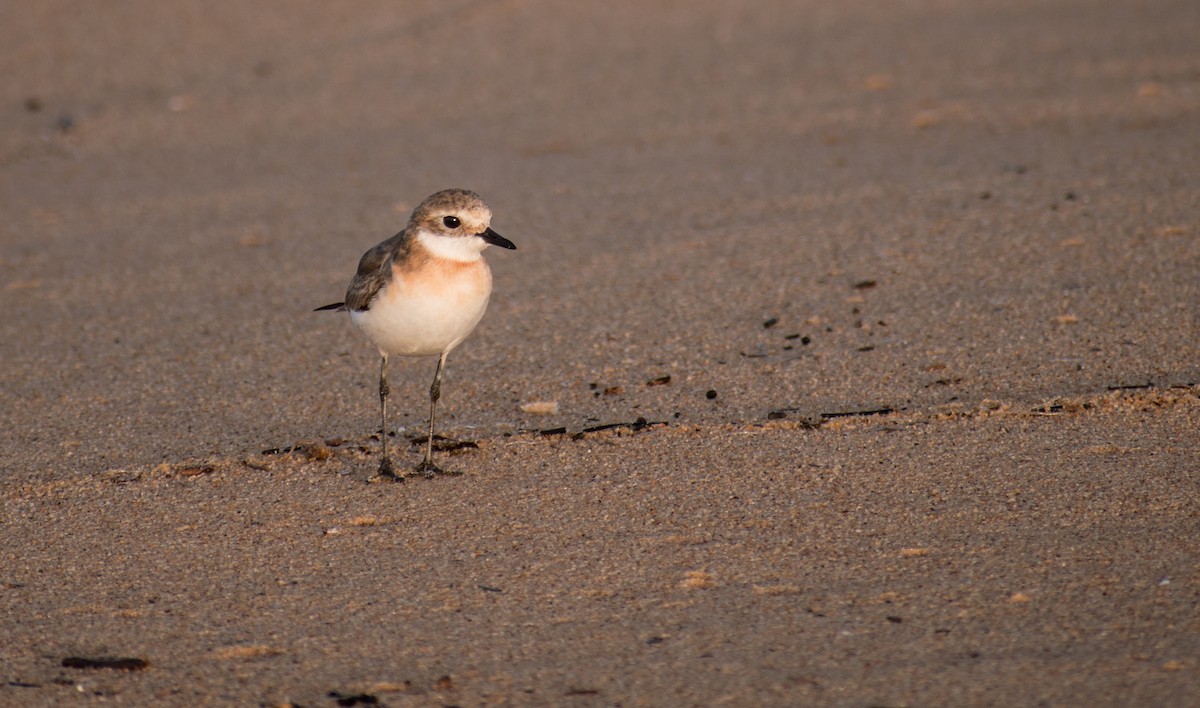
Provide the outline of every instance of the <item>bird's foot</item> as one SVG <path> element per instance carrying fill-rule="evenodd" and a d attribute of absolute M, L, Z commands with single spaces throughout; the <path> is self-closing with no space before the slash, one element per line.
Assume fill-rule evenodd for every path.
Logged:
<path fill-rule="evenodd" d="M 422 475 L 427 479 L 432 479 L 436 476 L 456 476 L 461 474 L 461 472 L 445 470 L 439 467 L 430 459 L 425 459 L 414 468 L 414 474 Z"/>
<path fill-rule="evenodd" d="M 377 475 L 370 480 L 373 482 L 402 482 L 406 480 L 403 475 L 397 474 L 392 460 L 388 457 L 384 457 L 381 461 Z"/>

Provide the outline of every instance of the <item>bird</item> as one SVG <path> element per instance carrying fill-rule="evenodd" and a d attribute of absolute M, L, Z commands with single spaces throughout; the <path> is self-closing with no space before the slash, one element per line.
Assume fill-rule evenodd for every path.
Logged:
<path fill-rule="evenodd" d="M 352 321 L 378 350 L 381 357 L 379 384 L 382 446 L 379 477 L 402 482 L 407 475 L 397 473 L 388 451 L 387 399 L 389 394 L 387 372 L 389 356 L 438 356 L 437 364 L 429 395 L 430 405 L 425 457 L 412 471 L 427 478 L 450 474 L 433 463 L 433 446 L 436 406 L 440 397 L 441 379 L 448 354 L 472 332 L 486 311 L 492 289 L 492 274 L 481 253 L 490 245 L 515 250 L 516 244 L 491 229 L 492 211 L 479 195 L 467 189 L 446 189 L 429 196 L 414 209 L 406 226 L 399 233 L 369 249 L 359 261 L 356 273 L 347 288 L 344 301 L 319 307 L 313 311 L 347 311 Z"/>

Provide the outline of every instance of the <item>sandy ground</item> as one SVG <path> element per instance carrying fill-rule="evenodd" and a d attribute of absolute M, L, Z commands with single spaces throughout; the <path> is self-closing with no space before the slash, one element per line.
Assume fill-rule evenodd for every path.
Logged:
<path fill-rule="evenodd" d="M 1194 705 L 1200 692 L 1200 509 L 1200 6 L 1191 1 L 618 3 L 592 7 L 514 0 L 501 2 L 35 3 L 0 8 L 0 451 L 0 705 L 326 705 Z M 459 477 L 374 485 L 377 356 L 343 316 L 310 310 L 340 298 L 362 251 L 398 230 L 421 197 L 453 185 L 482 193 L 517 252 L 488 251 L 497 287 L 485 322 L 449 359 L 439 432 L 476 445 L 443 454 Z M 413 464 L 433 361 L 393 366 L 398 445 Z M 530 415 L 520 404 L 557 401 L 557 415 Z"/>

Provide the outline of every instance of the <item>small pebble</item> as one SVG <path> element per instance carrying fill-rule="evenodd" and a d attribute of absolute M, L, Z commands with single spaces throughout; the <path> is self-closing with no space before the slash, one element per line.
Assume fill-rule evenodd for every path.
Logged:
<path fill-rule="evenodd" d="M 559 411 L 559 405 L 557 401 L 535 401 L 526 403 L 520 404 L 520 410 L 525 413 L 533 415 L 556 415 Z"/>

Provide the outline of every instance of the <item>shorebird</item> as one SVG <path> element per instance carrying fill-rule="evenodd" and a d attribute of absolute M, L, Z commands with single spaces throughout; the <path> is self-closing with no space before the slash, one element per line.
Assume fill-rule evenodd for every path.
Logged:
<path fill-rule="evenodd" d="M 481 252 L 490 244 L 513 250 L 517 246 L 490 228 L 491 210 L 476 193 L 462 189 L 449 189 L 435 193 L 417 205 L 403 231 L 373 247 L 363 255 L 343 301 L 315 309 L 348 311 L 354 324 L 371 340 L 381 355 L 379 387 L 382 451 L 379 476 L 400 481 L 405 477 L 397 472 L 388 452 L 387 398 L 389 394 L 387 368 L 389 356 L 439 356 L 430 394 L 429 426 L 424 459 L 413 471 L 428 477 L 446 473 L 433 462 L 434 423 L 443 369 L 449 352 L 466 338 L 484 315 L 492 289 L 492 274 Z"/>

